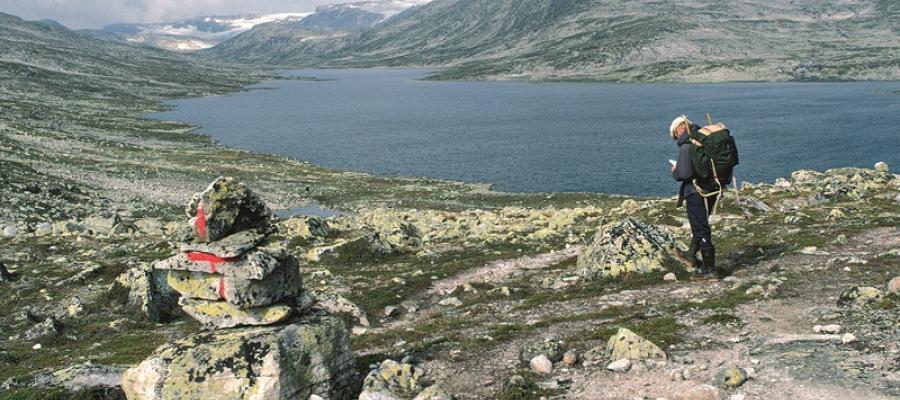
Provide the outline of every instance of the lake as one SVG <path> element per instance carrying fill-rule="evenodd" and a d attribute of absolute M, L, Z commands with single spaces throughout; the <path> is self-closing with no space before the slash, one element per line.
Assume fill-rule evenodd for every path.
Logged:
<path fill-rule="evenodd" d="M 417 176 L 493 184 L 497 190 L 528 192 L 574 191 L 642 195 L 672 195 L 678 186 L 671 180 L 668 159 L 674 158 L 677 150 L 667 131 L 672 118 L 685 113 L 695 122 L 704 122 L 708 113 L 728 125 L 737 141 L 742 161 L 735 172 L 740 181 L 772 181 L 800 168 L 823 169 L 844 166 L 870 167 L 879 160 L 900 168 L 900 82 L 827 83 L 626 84 L 489 82 L 444 82 L 422 81 L 428 71 L 400 69 L 288 70 L 290 76 L 316 77 L 322 81 L 275 81 L 252 86 L 253 90 L 232 95 L 169 101 L 174 110 L 149 115 L 154 118 L 187 122 L 202 127 L 199 131 L 230 147 L 284 155 L 329 167 L 385 175 Z"/>

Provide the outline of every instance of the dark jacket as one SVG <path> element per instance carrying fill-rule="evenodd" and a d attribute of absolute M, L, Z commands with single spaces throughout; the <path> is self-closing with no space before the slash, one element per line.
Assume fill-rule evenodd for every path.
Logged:
<path fill-rule="evenodd" d="M 693 185 L 694 173 L 690 156 L 690 151 L 694 148 L 694 144 L 690 141 L 691 135 L 686 134 L 680 138 L 676 142 L 679 148 L 676 167 L 673 173 L 673 179 L 681 183 L 679 194 L 678 206 L 681 206 L 686 195 L 696 191 Z M 697 183 L 705 192 L 709 192 L 717 190 L 717 185 L 712 181 L 704 182 L 699 180 Z M 696 125 L 691 125 L 691 129 L 694 133 L 701 128 Z"/>

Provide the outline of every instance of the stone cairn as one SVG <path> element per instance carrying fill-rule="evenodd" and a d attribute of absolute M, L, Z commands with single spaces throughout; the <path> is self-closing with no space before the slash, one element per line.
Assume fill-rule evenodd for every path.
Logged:
<path fill-rule="evenodd" d="M 188 206 L 190 234 L 177 255 L 154 264 L 155 269 L 167 271 L 167 283 L 181 295 L 178 303 L 186 313 L 200 322 L 207 331 L 160 347 L 153 356 L 123 374 L 123 387 L 128 399 L 307 399 L 314 395 L 327 399 L 351 398 L 356 375 L 347 330 L 342 321 L 313 306 L 313 299 L 303 289 L 298 260 L 271 236 L 276 230 L 272 212 L 256 194 L 232 178 L 218 178 L 205 191 L 194 196 Z"/>

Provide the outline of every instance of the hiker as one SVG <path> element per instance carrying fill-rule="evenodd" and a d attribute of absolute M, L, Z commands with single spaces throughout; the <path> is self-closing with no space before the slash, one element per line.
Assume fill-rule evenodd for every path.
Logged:
<path fill-rule="evenodd" d="M 709 217 L 714 211 L 719 195 L 731 180 L 731 165 L 726 169 L 727 176 L 703 176 L 695 170 L 691 152 L 702 146 L 698 139 L 726 129 L 722 124 L 713 125 L 703 128 L 693 124 L 687 117 L 682 116 L 675 119 L 670 126 L 670 135 L 676 142 L 679 148 L 677 161 L 671 168 L 674 179 L 680 183 L 678 206 L 686 202 L 687 214 L 692 233 L 691 248 L 686 252 L 676 248 L 675 253 L 680 259 L 694 269 L 695 277 L 701 279 L 717 279 L 724 275 L 716 266 L 715 257 L 715 247 L 712 240 L 712 234 Z M 736 148 L 734 148 L 734 164 L 736 165 Z M 697 252 L 701 253 L 702 261 L 697 259 Z"/>

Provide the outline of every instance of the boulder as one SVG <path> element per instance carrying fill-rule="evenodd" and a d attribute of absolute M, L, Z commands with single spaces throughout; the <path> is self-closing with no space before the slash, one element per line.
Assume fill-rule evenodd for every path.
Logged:
<path fill-rule="evenodd" d="M 155 270 L 147 264 L 142 264 L 126 271 L 116 279 L 116 283 L 128 290 L 128 303 L 139 307 L 146 317 L 152 322 L 165 322 L 177 313 L 179 294 L 170 287 L 166 279 L 166 271 L 159 271 Z"/>
<path fill-rule="evenodd" d="M 152 356 L 125 372 L 122 379 L 122 386 L 129 400 L 199 399 L 235 400 L 264 399 L 307 399 L 314 395 L 329 399 L 351 399 L 356 375 L 347 330 L 339 318 L 322 315 L 309 315 L 289 325 L 277 327 L 247 328 L 197 334 L 158 348 Z"/>
<path fill-rule="evenodd" d="M 627 359 L 620 359 L 609 363 L 606 367 L 606 369 L 616 372 L 626 372 L 631 369 L 632 364 L 631 360 Z"/>
<path fill-rule="evenodd" d="M 626 359 L 636 361 L 645 361 L 649 360 L 656 361 L 667 361 L 667 354 L 655 344 L 645 339 L 626 328 L 620 328 L 617 333 L 610 338 L 606 348 L 608 360 L 617 360 Z"/>
<path fill-rule="evenodd" d="M 715 384 L 724 388 L 737 388 L 744 384 L 749 378 L 748 372 L 742 368 L 734 367 L 721 369 L 715 376 Z"/>
<path fill-rule="evenodd" d="M 871 287 L 855 286 L 857 287 L 851 287 L 842 292 L 838 300 L 838 305 L 843 306 L 855 306 L 862 307 L 875 302 L 883 298 L 883 294 L 881 290 Z"/>
<path fill-rule="evenodd" d="M 663 228 L 643 223 L 634 219 L 629 218 L 616 224 L 605 225 L 598 231 L 593 240 L 578 257 L 577 264 L 580 274 L 588 279 L 617 276 L 630 273 L 643 273 L 666 270 L 667 266 L 676 264 L 672 250 L 677 246 L 677 241 L 672 233 Z"/>
<path fill-rule="evenodd" d="M 366 377 L 363 384 L 363 390 L 358 400 L 379 400 L 402 399 L 411 399 L 424 390 L 422 383 L 425 371 L 411 364 L 397 362 L 389 359 L 383 361 L 378 368 L 371 371 Z"/>
<path fill-rule="evenodd" d="M 3 227 L 2 232 L 3 236 L 11 238 L 16 237 L 18 233 L 18 229 L 14 226 L 7 226 Z"/>
<path fill-rule="evenodd" d="M 189 224 L 192 229 L 194 241 L 198 243 L 207 243 L 219 240 L 237 232 L 248 230 L 272 227 L 273 215 L 271 211 L 261 199 L 245 185 L 231 177 L 219 177 L 203 192 L 194 195 L 185 211 L 190 218 Z"/>
<path fill-rule="evenodd" d="M 889 172 L 889 168 L 888 164 L 882 161 L 880 162 L 879 162 L 874 165 L 874 169 L 879 172 L 883 172 L 885 173 Z"/>

